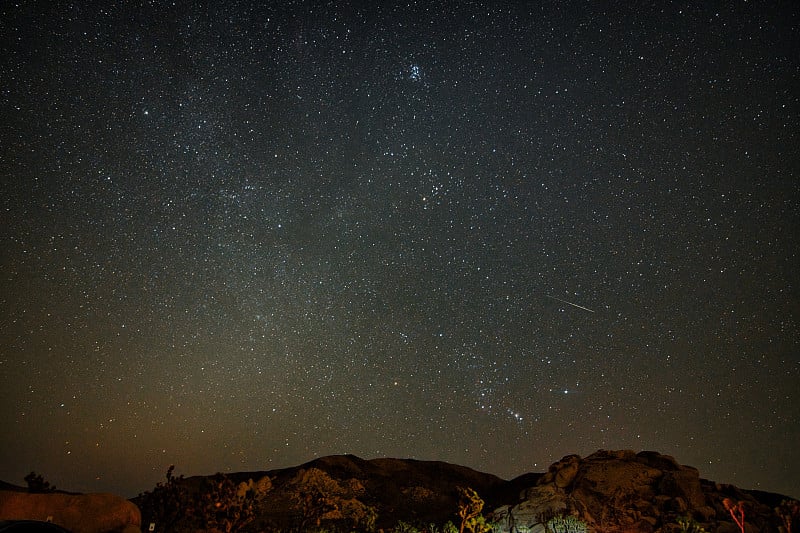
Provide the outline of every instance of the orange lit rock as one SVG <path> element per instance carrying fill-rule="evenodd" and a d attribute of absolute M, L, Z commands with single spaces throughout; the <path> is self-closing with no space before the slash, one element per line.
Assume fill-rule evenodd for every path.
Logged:
<path fill-rule="evenodd" d="M 140 531 L 141 515 L 137 506 L 119 496 L 103 493 L 79 495 L 60 493 L 32 493 L 9 491 L 0 491 L 0 520 L 30 520 L 51 521 L 75 533 L 134 533 Z"/>

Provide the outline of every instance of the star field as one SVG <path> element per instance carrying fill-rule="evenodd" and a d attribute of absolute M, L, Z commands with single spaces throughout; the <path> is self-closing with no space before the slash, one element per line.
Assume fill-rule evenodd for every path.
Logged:
<path fill-rule="evenodd" d="M 18 483 L 33 469 L 61 488 L 134 494 L 153 487 L 171 463 L 186 475 L 279 468 L 338 453 L 445 460 L 506 477 L 545 469 L 565 454 L 608 449 L 658 450 L 699 469 L 703 478 L 800 497 L 800 374 L 798 282 L 800 9 L 749 2 L 639 4 L 605 9 L 591 3 L 425 2 L 357 8 L 334 2 L 243 2 L 7 3 L 0 7 L 0 299 L 1 479 Z"/>

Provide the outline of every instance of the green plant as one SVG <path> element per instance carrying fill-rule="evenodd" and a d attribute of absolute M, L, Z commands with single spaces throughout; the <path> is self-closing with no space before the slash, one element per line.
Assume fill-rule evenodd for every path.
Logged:
<path fill-rule="evenodd" d="M 431 523 L 426 526 L 422 526 L 418 527 L 401 520 L 397 524 L 391 531 L 394 533 L 458 533 L 458 529 L 451 520 L 441 526 L 434 523 Z"/>
<path fill-rule="evenodd" d="M 548 520 L 545 527 L 548 532 L 555 533 L 587 533 L 588 529 L 587 524 L 574 515 L 562 515 L 560 516 L 554 516 Z"/>
<path fill-rule="evenodd" d="M 445 525 L 439 526 L 433 523 L 429 524 L 427 528 L 423 528 L 420 533 L 458 533 L 458 528 L 454 525 L 452 521 L 449 521 L 444 524 Z"/>
<path fill-rule="evenodd" d="M 707 533 L 705 529 L 688 514 L 685 516 L 677 519 L 677 523 L 680 527 L 680 531 L 684 533 Z"/>
<path fill-rule="evenodd" d="M 419 533 L 419 529 L 410 524 L 400 520 L 393 530 L 396 533 Z"/>
<path fill-rule="evenodd" d="M 442 533 L 458 533 L 458 529 L 452 521 L 448 521 L 443 525 L 442 529 Z"/>

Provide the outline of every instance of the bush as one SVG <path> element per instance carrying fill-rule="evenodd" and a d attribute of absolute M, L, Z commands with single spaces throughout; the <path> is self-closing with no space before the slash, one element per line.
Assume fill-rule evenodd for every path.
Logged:
<path fill-rule="evenodd" d="M 685 517 L 676 519 L 682 533 L 707 533 L 704 528 L 693 519 L 690 515 L 686 515 Z"/>
<path fill-rule="evenodd" d="M 41 493 L 54 492 L 57 488 L 46 481 L 42 475 L 32 471 L 24 479 L 27 483 L 29 492 L 36 493 Z"/>
<path fill-rule="evenodd" d="M 271 488 L 271 480 L 266 476 L 256 483 L 251 480 L 237 484 L 223 474 L 219 473 L 212 477 L 203 479 L 200 489 L 190 490 L 183 476 L 175 477 L 173 464 L 167 471 L 165 483 L 159 483 L 153 491 L 144 493 L 139 496 L 139 506 L 142 512 L 143 524 L 155 523 L 156 531 L 187 532 L 200 529 L 215 530 L 225 533 L 235 533 L 254 520 L 264 497 Z"/>
<path fill-rule="evenodd" d="M 459 495 L 459 502 L 458 515 L 461 520 L 461 524 L 459 529 L 459 533 L 463 533 L 468 530 L 471 533 L 488 533 L 492 528 L 483 515 L 481 514 L 484 506 L 484 502 L 479 496 L 475 490 L 470 488 L 457 487 Z"/>
<path fill-rule="evenodd" d="M 553 533 L 587 533 L 588 529 L 587 524 L 575 516 L 569 515 L 563 516 L 556 516 L 549 519 L 545 526 L 547 531 Z"/>

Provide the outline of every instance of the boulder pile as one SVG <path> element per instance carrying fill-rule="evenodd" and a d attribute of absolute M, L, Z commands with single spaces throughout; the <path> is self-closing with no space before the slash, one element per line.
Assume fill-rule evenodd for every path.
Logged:
<path fill-rule="evenodd" d="M 760 502 L 752 495 L 729 485 L 716 484 L 701 479 L 697 469 L 678 464 L 674 458 L 654 452 L 614 451 L 601 450 L 585 458 L 571 454 L 553 464 L 534 486 L 523 491 L 517 504 L 503 506 L 493 511 L 493 520 L 499 524 L 501 531 L 535 533 L 545 533 L 545 523 L 552 517 L 562 515 L 576 516 L 587 525 L 590 531 L 636 532 L 640 533 L 684 531 L 678 522 L 688 520 L 708 531 L 724 533 L 739 531 L 724 503 L 725 499 L 741 502 L 748 508 L 749 531 L 778 531 L 778 520 L 772 507 Z"/>

